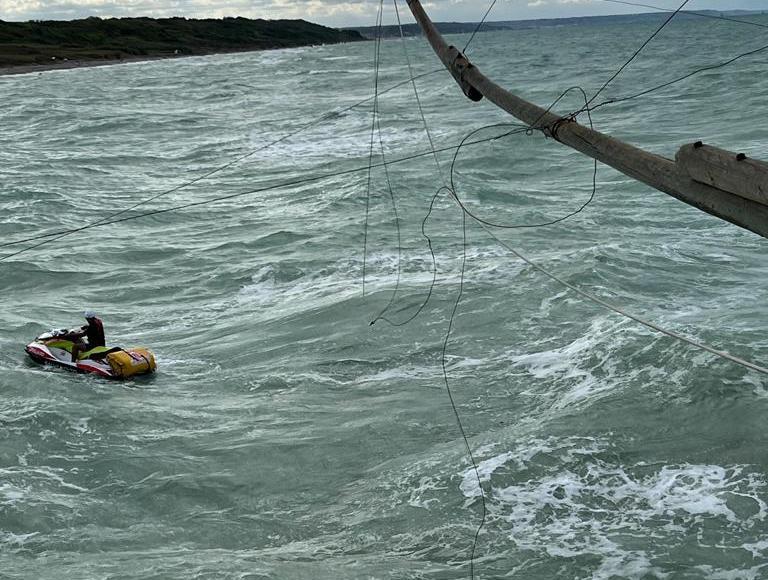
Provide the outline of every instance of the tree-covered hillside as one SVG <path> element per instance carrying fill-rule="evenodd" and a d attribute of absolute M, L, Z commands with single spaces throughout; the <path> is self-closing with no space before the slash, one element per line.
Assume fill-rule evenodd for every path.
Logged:
<path fill-rule="evenodd" d="M 142 18 L 117 18 L 103 19 L 93 17 L 85 19 L 68 21 L 0 22 L 0 66 L 49 63 L 53 60 L 111 60 L 132 57 L 186 55 L 292 47 L 308 45 L 358 41 L 364 39 L 355 31 L 342 31 L 299 20 L 254 20 L 243 18 L 205 19 L 168 18 L 164 19 Z"/>

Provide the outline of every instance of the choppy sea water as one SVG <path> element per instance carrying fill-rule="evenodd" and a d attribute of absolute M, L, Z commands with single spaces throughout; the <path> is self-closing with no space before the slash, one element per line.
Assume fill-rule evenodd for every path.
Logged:
<path fill-rule="evenodd" d="M 364 297 L 362 291 L 366 171 L 252 194 L 81 232 L 0 263 L 0 577 L 16 579 L 263 579 L 464 578 L 481 510 L 477 485 L 443 383 L 440 355 L 461 279 L 462 216 L 447 196 L 439 196 L 425 228 L 435 249 L 436 286 L 418 318 L 402 327 L 370 322 L 389 302 L 401 269 L 398 292 L 386 314 L 395 323 L 409 318 L 427 297 L 434 273 L 421 223 L 442 180 L 429 156 L 388 167 L 401 230 L 400 251 L 385 173 L 373 170 Z M 477 578 L 768 578 L 768 395 L 764 377 L 645 329 L 581 299 L 522 263 L 476 226 L 468 226 L 463 292 L 446 352 L 449 382 L 481 475 L 489 512 L 476 548 Z M 332 110 L 340 113 L 207 179 L 154 201 L 146 209 L 161 209 L 369 164 L 371 105 L 338 112 L 372 94 L 373 42 L 60 71 L 0 79 L 0 231 L 4 241 L 84 224 L 183 183 L 281 137 Z M 600 166 L 595 200 L 585 211 L 555 226 L 498 232 L 505 242 L 572 283 L 655 322 L 763 365 L 768 351 L 765 241 Z M 667 156 L 695 139 L 767 160 L 765 53 L 699 75 L 652 95 L 595 111 L 595 128 Z M 477 214 L 510 224 L 545 222 L 578 208 L 591 194 L 592 162 L 538 135 L 520 135 L 462 149 L 454 173 L 459 194 Z M 593 93 L 653 30 L 630 24 L 480 34 L 469 53 L 489 77 L 544 106 L 573 84 Z M 104 317 L 109 343 L 149 346 L 160 360 L 156 376 L 124 385 L 39 367 L 26 359 L 22 346 L 47 328 L 77 325 L 86 306 Z M 605 92 L 606 98 L 628 95 L 765 44 L 762 29 L 705 19 L 671 24 Z M 445 72 L 416 81 L 435 146 L 452 146 L 474 128 L 509 120 L 491 105 L 468 103 Z M 411 89 L 407 84 L 380 97 L 382 141 L 388 160 L 430 150 Z M 402 45 L 395 40 L 383 42 L 380 89 L 408 79 Z M 439 68 L 422 38 L 405 42 L 416 74 Z M 582 105 L 574 92 L 557 107 L 564 113 Z M 440 154 L 444 172 L 452 157 Z"/>

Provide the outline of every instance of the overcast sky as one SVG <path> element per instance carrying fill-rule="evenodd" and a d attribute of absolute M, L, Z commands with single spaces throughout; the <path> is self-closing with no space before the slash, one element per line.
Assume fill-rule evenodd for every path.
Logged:
<path fill-rule="evenodd" d="M 193 18 L 233 16 L 274 19 L 281 18 L 301 18 L 330 26 L 361 25 L 373 25 L 379 0 L 105 0 L 0 0 L 0 20 L 14 21 L 36 19 L 68 19 L 92 16 L 183 16 Z M 544 18 L 587 15 L 646 12 L 650 9 L 622 5 L 605 0 L 498 0 L 489 20 Z M 435 21 L 478 21 L 481 17 L 491 0 L 421 0 L 430 15 Z M 719 9 L 735 9 L 768 10 L 768 0 L 691 0 L 685 8 L 690 10 Z M 676 9 L 683 0 L 633 0 L 640 3 Z M 392 0 L 384 0 L 388 10 L 387 21 L 393 22 Z M 398 0 L 404 21 L 409 14 L 405 0 Z"/>

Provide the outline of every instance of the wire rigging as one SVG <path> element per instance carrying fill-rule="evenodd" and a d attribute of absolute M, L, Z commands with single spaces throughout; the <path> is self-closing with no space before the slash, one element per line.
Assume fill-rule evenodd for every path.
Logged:
<path fill-rule="evenodd" d="M 374 88 L 369 153 L 368 170 L 365 203 L 364 230 L 362 270 L 362 295 L 365 296 L 365 288 L 367 268 L 367 255 L 368 233 L 372 176 L 373 157 L 374 145 L 378 107 L 378 95 L 379 64 L 382 28 L 383 8 L 383 0 L 380 0 L 376 22 L 376 32 L 374 48 Z"/>
<path fill-rule="evenodd" d="M 585 299 L 658 332 L 699 349 L 710 353 L 751 370 L 768 375 L 768 368 L 756 364 L 721 350 L 716 349 L 706 344 L 681 334 L 664 328 L 656 324 L 631 313 L 600 298 L 570 283 L 528 258 L 499 238 L 482 222 L 477 223 L 495 240 L 519 259 L 546 276 L 574 292 Z"/>
<path fill-rule="evenodd" d="M 381 316 L 391 307 L 395 300 L 399 290 L 401 279 L 402 257 L 402 241 L 401 230 L 395 195 L 387 163 L 382 131 L 380 122 L 381 116 L 380 112 L 376 119 L 376 127 L 387 188 L 391 204 L 394 221 L 394 226 L 396 234 L 397 260 L 396 261 L 396 278 L 395 285 L 388 301 L 381 311 L 379 315 L 375 320 Z"/>
<path fill-rule="evenodd" d="M 430 203 L 428 212 L 422 223 L 422 233 L 426 239 L 434 262 L 435 258 L 431 240 L 426 234 L 425 227 L 432 213 L 436 198 L 446 191 L 456 202 L 462 213 L 462 258 L 458 292 L 451 313 L 441 352 L 441 365 L 445 388 L 471 464 L 476 478 L 482 504 L 481 519 L 474 536 L 469 560 L 470 578 L 475 579 L 475 556 L 480 535 L 487 516 L 486 498 L 478 468 L 451 389 L 447 365 L 447 351 L 457 312 L 463 295 L 467 258 L 467 217 L 471 217 L 497 242 L 527 264 L 573 291 L 583 298 L 673 338 L 755 371 L 768 374 L 768 369 L 714 348 L 645 320 L 607 302 L 569 283 L 530 260 L 493 234 L 492 228 L 541 227 L 561 222 L 583 211 L 594 199 L 596 191 L 597 161 L 594 160 L 591 195 L 578 209 L 559 218 L 541 224 L 522 224 L 514 225 L 495 223 L 481 218 L 470 211 L 458 196 L 454 179 L 456 163 L 462 146 L 478 132 L 486 128 L 479 128 L 466 135 L 455 150 L 449 173 L 450 182 L 437 190 Z M 590 99 L 581 87 L 572 87 L 563 92 L 547 110 L 547 112 L 571 90 L 579 90 L 584 98 L 584 108 L 570 115 L 573 119 L 581 112 L 587 111 L 590 128 L 593 124 L 590 106 L 612 81 L 616 79 L 689 1 L 685 0 L 665 21 L 597 91 Z M 429 141 L 430 148 L 435 149 L 414 81 L 414 89 L 418 107 Z M 537 122 L 530 126 L 513 129 L 498 138 L 522 132 L 530 135 L 533 130 L 541 130 Z M 430 299 L 436 279 L 436 269 L 426 300 L 405 323 L 409 322 L 418 315 Z M 495 4 L 494 0 L 465 46 L 465 51 Z M 406 49 L 405 54 L 410 76 L 414 77 Z M 435 159 L 438 171 L 442 175 L 439 159 L 435 153 Z M 398 18 L 400 24 L 397 0 L 393 0 Z M 689 74 L 672 82 L 678 82 L 693 75 Z M 733 59 L 718 66 L 724 66 L 737 59 Z M 401 39 L 404 43 L 404 37 L 400 25 Z"/>
<path fill-rule="evenodd" d="M 643 319 L 609 303 L 571 284 L 530 260 L 493 234 L 490 228 L 539 227 L 562 221 L 583 210 L 594 199 L 594 186 L 592 195 L 580 209 L 557 220 L 545 224 L 513 226 L 495 223 L 478 217 L 468 210 L 456 193 L 453 175 L 457 158 L 463 145 L 463 139 L 454 153 L 450 174 L 451 183 L 449 190 L 465 216 L 469 216 L 481 226 L 490 236 L 520 259 L 542 273 L 588 300 L 656 331 L 754 371 L 768 375 L 768 368 L 756 364 L 667 329 Z M 589 113 L 596 108 L 588 106 L 640 53 L 682 9 L 691 0 L 685 0 L 665 21 L 602 86 L 591 98 L 587 100 L 586 93 L 579 87 L 573 87 L 563 92 L 547 110 L 548 111 L 571 90 L 577 89 L 581 91 L 586 101 L 583 110 Z M 766 50 L 768 45 L 739 55 L 725 62 L 700 69 L 673 81 L 660 85 L 655 90 L 683 80 L 703 71 L 728 65 L 741 58 Z M 609 102 L 617 102 L 640 96 L 652 91 L 648 90 L 625 98 L 612 100 Z M 466 138 L 470 137 L 484 128 L 479 128 L 470 133 Z M 542 128 L 531 126 L 528 131 Z M 591 115 L 589 120 L 592 127 Z M 605 102 L 598 105 L 609 104 Z"/>
<path fill-rule="evenodd" d="M 449 319 L 448 325 L 442 347 L 441 356 L 441 366 L 445 388 L 462 438 L 464 442 L 467 454 L 477 482 L 480 494 L 481 508 L 481 518 L 474 535 L 469 561 L 470 579 L 475 579 L 475 557 L 479 540 L 479 536 L 485 524 L 488 511 L 485 492 L 483 488 L 478 466 L 475 458 L 452 392 L 448 378 L 447 359 L 447 351 L 457 312 L 463 295 L 467 257 L 467 213 L 462 211 L 462 259 L 460 271 L 459 289 Z"/>
<path fill-rule="evenodd" d="M 496 4 L 497 0 L 492 0 L 486 11 L 480 21 L 475 28 L 470 37 L 463 48 L 462 52 L 466 54 L 467 50 L 474 39 L 477 33 L 478 33 Z"/>
<path fill-rule="evenodd" d="M 461 148 L 489 142 L 514 133 L 510 132 L 488 138 L 469 141 L 463 138 L 460 144 L 436 149 L 430 139 L 431 150 L 375 164 L 287 181 L 246 191 L 178 205 L 123 217 L 119 217 L 136 208 L 160 197 L 187 187 L 231 166 L 240 161 L 303 131 L 329 118 L 355 108 L 385 93 L 409 83 L 415 86 L 414 80 L 443 71 L 439 68 L 416 76 L 411 75 L 408 80 L 398 83 L 339 111 L 332 111 L 268 144 L 251 151 L 196 178 L 153 196 L 124 209 L 79 227 L 0 243 L 0 247 L 4 247 L 43 239 L 45 244 L 56 240 L 48 239 L 56 236 L 61 237 L 97 227 L 101 227 L 136 219 L 207 205 L 234 198 L 323 180 L 404 162 L 428 156 L 434 157 L 437 152 L 454 151 L 453 168 Z M 598 297 L 593 297 L 574 286 L 572 290 L 593 301 L 617 312 L 651 328 L 696 347 L 756 371 L 768 374 L 768 369 L 703 344 L 650 323 L 603 302 Z M 652 89 L 655 90 L 683 80 L 703 71 L 725 66 L 741 58 L 766 50 L 768 45 L 742 54 L 722 63 L 703 68 Z M 603 87 L 607 86 L 637 55 L 685 5 L 687 1 L 677 8 L 665 22 L 636 52 L 631 59 L 620 68 Z M 441 188 L 431 201 L 428 213 L 422 223 L 422 231 L 431 250 L 431 241 L 426 234 L 425 228 L 437 197 L 442 192 L 448 191 L 456 200 L 461 202 L 449 188 Z M 462 206 L 462 211 L 486 228 L 491 227 L 526 227 L 524 226 L 507 226 L 484 221 Z M 618 102 L 648 94 L 652 90 L 648 90 L 630 96 L 604 102 L 583 110 L 587 112 L 610 102 Z M 1 261 L 38 247 L 43 243 L 0 257 Z M 545 273 L 543 269 L 519 254 L 519 258 Z M 737 20 L 737 22 L 765 26 L 758 23 Z M 603 0 L 627 4 L 631 3 L 614 0 Z M 636 4 L 643 6 L 665 10 L 655 6 Z M 500 241 L 510 251 L 515 251 Z M 692 12 L 686 14 L 707 15 Z M 538 127 L 528 127 L 527 129 L 541 129 Z M 426 119 L 422 118 L 427 129 Z M 556 101 L 560 100 L 567 90 Z M 479 128 L 471 133 L 477 133 Z M 718 17 L 723 20 L 732 20 Z"/>
<path fill-rule="evenodd" d="M 421 232 L 426 241 L 431 256 L 432 266 L 432 280 L 425 298 L 413 313 L 403 321 L 397 322 L 386 316 L 387 311 L 393 306 L 399 288 L 401 271 L 400 266 L 401 251 L 398 247 L 398 276 L 395 288 L 388 303 L 370 323 L 371 326 L 381 320 L 395 327 L 405 326 L 417 317 L 426 306 L 431 298 L 437 279 L 437 269 L 436 258 L 430 237 L 426 232 L 426 224 L 434 206 L 435 197 L 433 197 L 428 214 L 422 221 Z M 397 0 L 393 0 L 394 7 L 397 20 L 401 44 L 408 69 L 409 81 L 412 86 L 418 108 L 440 178 L 445 182 L 440 163 L 426 119 L 413 72 L 400 16 Z M 399 225 L 398 223 L 398 245 L 401 239 Z M 382 156 L 385 154 L 382 148 Z M 391 183 L 389 186 L 391 192 Z M 380 136 L 381 131 L 379 127 Z"/>
<path fill-rule="evenodd" d="M 764 52 L 768 49 L 768 44 L 757 48 L 741 53 L 723 62 L 701 67 L 683 75 L 630 95 L 607 99 L 594 105 L 590 104 L 599 93 L 614 79 L 618 76 L 618 71 L 583 107 L 565 116 L 566 119 L 576 120 L 579 114 L 583 112 L 589 113 L 607 105 L 615 104 L 635 99 L 658 91 L 686 80 L 704 72 L 714 70 L 725 67 L 741 59 Z M 571 87 L 562 93 L 545 111 L 549 112 L 570 90 L 584 90 L 579 87 Z M 655 35 L 680 11 L 679 7 L 654 34 Z M 646 42 L 619 70 L 623 70 L 648 42 Z M 747 21 L 740 21 L 736 22 L 750 23 Z M 590 117 L 590 127 L 592 122 Z"/>
<path fill-rule="evenodd" d="M 112 219 L 169 194 L 190 186 L 232 166 L 256 153 L 267 149 L 329 119 L 354 109 L 374 99 L 373 95 L 337 111 L 331 111 L 267 144 L 251 151 L 209 171 L 198 177 L 152 196 L 123 209 L 88 223 L 83 226 L 36 235 L 21 239 L 0 242 L 0 248 L 48 238 L 53 238 L 4 257 L 0 260 L 26 252 L 59 240 L 66 236 L 103 224 L 111 223 Z M 575 111 L 568 116 L 575 119 L 578 114 L 584 111 L 594 110 L 601 107 L 638 98 L 680 82 L 700 73 L 726 66 L 742 58 L 768 50 L 768 45 L 742 53 L 722 63 L 703 67 L 685 75 L 631 95 L 606 100 L 595 105 Z M 406 84 L 412 84 L 415 79 L 423 78 L 444 71 L 442 67 L 415 76 L 378 92 L 379 97 Z M 685 11 L 686 14 L 734 22 L 766 28 L 768 25 L 755 22 L 689 11 Z M 619 0 L 601 0 L 606 2 L 651 8 L 657 10 L 674 12 L 672 16 L 680 10 L 668 9 L 656 6 Z"/>
<path fill-rule="evenodd" d="M 584 210 L 594 198 L 596 190 L 597 160 L 594 161 L 592 192 L 587 200 L 576 210 L 546 223 L 510 225 L 491 222 L 473 214 L 461 200 L 456 192 L 454 177 L 457 158 L 464 143 L 476 134 L 481 128 L 470 133 L 464 137 L 455 151 L 449 175 L 450 183 L 438 189 L 430 204 L 427 215 L 422 223 L 422 232 L 425 236 L 434 261 L 434 253 L 431 242 L 425 231 L 425 225 L 432 212 L 435 200 L 442 192 L 447 191 L 462 210 L 462 228 L 463 236 L 461 269 L 459 289 L 451 314 L 442 349 L 441 362 L 445 387 L 477 480 L 482 502 L 482 514 L 480 523 L 476 531 L 470 556 L 470 577 L 474 579 L 474 562 L 478 539 L 486 518 L 487 510 L 484 492 L 476 463 L 450 388 L 447 370 L 447 350 L 456 314 L 462 299 L 467 258 L 467 230 L 466 220 L 467 216 L 480 223 L 484 228 L 491 227 L 513 228 L 520 227 L 541 227 L 561 222 Z M 571 90 L 580 90 L 584 99 L 584 107 L 589 117 L 589 123 L 592 127 L 592 119 L 589 105 L 637 56 L 667 24 L 677 12 L 675 12 L 614 74 L 590 99 L 581 87 L 572 87 L 563 92 L 547 110 L 549 110 Z M 429 141 L 430 147 L 434 150 L 434 146 L 414 81 L 414 89 L 418 107 Z M 418 315 L 425 306 L 431 296 L 436 278 L 436 271 L 426 299 L 413 315 L 401 324 L 408 323 Z M 542 127 L 526 126 L 510 131 L 503 136 L 524 132 L 528 134 Z M 495 4 L 494 0 L 465 47 L 466 49 Z M 396 0 L 393 0 L 403 43 L 404 39 Z M 411 79 L 413 74 L 406 48 L 404 47 L 406 59 Z M 394 299 L 396 291 L 387 306 L 372 324 L 382 317 Z M 442 175 L 439 159 L 435 153 L 435 160 L 438 172 Z M 678 11 L 689 1 L 685 0 Z"/>
<path fill-rule="evenodd" d="M 656 36 L 664 29 L 685 6 L 691 1 L 689 0 L 684 0 L 682 3 L 642 44 L 630 57 L 627 61 L 618 68 L 615 72 L 586 103 L 585 107 L 588 107 L 607 87 L 614 80 L 633 62 L 646 46 L 651 43 Z"/>
<path fill-rule="evenodd" d="M 497 127 L 514 128 L 493 138 L 493 140 L 517 134 L 531 134 L 532 130 L 542 128 L 510 123 L 502 123 L 479 128 L 471 132 L 462 139 L 455 151 L 449 173 L 449 183 L 439 188 L 432 198 L 428 212 L 422 223 L 422 234 L 426 237 L 434 265 L 435 257 L 431 241 L 425 231 L 426 224 L 432 213 L 435 201 L 441 194 L 446 193 L 456 202 L 462 212 L 462 234 L 463 238 L 459 288 L 450 316 L 441 352 L 441 368 L 446 391 L 477 482 L 481 503 L 481 517 L 475 532 L 469 558 L 470 578 L 475 579 L 475 558 L 480 534 L 486 522 L 488 510 L 486 498 L 476 461 L 450 386 L 447 364 L 447 351 L 459 306 L 463 295 L 467 258 L 467 217 L 470 213 L 456 193 L 454 177 L 458 155 L 463 145 L 479 131 Z M 569 218 L 585 209 L 594 198 L 596 189 L 597 162 L 594 160 L 593 182 L 592 193 L 586 202 L 575 211 L 545 224 L 534 224 L 527 227 L 539 227 L 557 223 Z M 413 315 L 403 322 L 394 326 L 400 326 L 413 320 L 426 306 L 432 295 L 436 280 L 436 269 L 426 298 Z M 429 135 L 428 124 L 423 112 L 423 107 L 419 107 L 425 129 Z M 568 89 L 549 107 L 551 108 L 572 89 Z M 441 170 L 436 152 L 434 158 L 439 172 Z M 586 93 L 580 90 L 586 103 L 587 98 Z M 430 147 L 434 148 L 434 143 L 429 139 Z M 507 228 L 527 226 L 506 226 Z M 588 112 L 591 126 L 591 114 Z M 474 215 L 475 220 L 481 219 Z"/>
<path fill-rule="evenodd" d="M 44 241 L 1 257 L 1 261 L 78 232 L 135 219 L 196 207 L 285 187 L 300 185 L 364 171 L 368 172 L 367 182 L 363 252 L 363 296 L 365 292 L 368 239 L 368 227 L 373 169 L 384 168 L 397 234 L 397 280 L 389 302 L 371 324 L 383 319 L 395 326 L 401 326 L 414 320 L 430 301 L 437 279 L 437 265 L 432 241 L 426 230 L 436 202 L 445 193 L 456 202 L 461 211 L 462 235 L 460 274 L 457 293 L 442 344 L 440 363 L 446 392 L 477 481 L 482 507 L 481 519 L 474 535 L 469 561 L 470 578 L 475 578 L 475 558 L 480 535 L 487 518 L 486 496 L 477 464 L 452 391 L 448 373 L 448 350 L 464 291 L 468 254 L 468 218 L 472 219 L 495 241 L 532 268 L 587 300 L 655 331 L 753 371 L 768 375 L 768 369 L 648 321 L 606 301 L 568 282 L 522 254 L 494 233 L 492 229 L 536 228 L 557 224 L 583 211 L 596 197 L 597 160 L 594 164 L 591 195 L 578 209 L 551 221 L 533 224 L 503 224 L 482 218 L 470 210 L 458 195 L 455 180 L 456 167 L 462 148 L 543 129 L 535 125 L 521 126 L 508 123 L 481 127 L 466 134 L 457 145 L 438 149 L 431 135 L 415 80 L 442 71 L 438 69 L 414 76 L 403 33 L 397 2 L 393 0 L 410 79 L 380 92 L 379 85 L 383 14 L 383 0 L 381 0 L 377 17 L 377 33 L 374 50 L 374 95 L 340 111 L 328 113 L 272 142 L 240 156 L 193 179 L 134 204 L 129 207 L 76 228 L 0 243 L 2 247 L 39 240 Z M 352 109 L 373 99 L 369 158 L 366 166 L 295 179 L 251 190 L 183 204 L 134 215 L 125 215 L 132 210 L 201 181 L 336 115 Z M 389 165 L 429 156 L 433 157 L 443 184 L 431 198 L 428 211 L 421 224 L 421 232 L 427 243 L 433 262 L 433 278 L 425 300 L 409 318 L 402 322 L 393 322 L 384 316 L 398 295 L 401 275 L 401 234 L 396 200 L 389 171 Z M 417 105 L 429 143 L 429 151 L 387 161 L 381 127 L 379 96 L 407 83 L 412 85 Z M 691 0 L 685 0 L 665 21 L 597 91 L 590 99 L 580 87 L 569 88 L 549 107 L 548 111 L 571 90 L 580 90 L 585 100 L 584 107 L 571 114 L 573 118 L 585 111 L 592 127 L 591 112 L 602 106 L 634 99 L 682 81 L 702 72 L 726 66 L 740 59 L 768 49 L 768 45 L 739 55 L 723 63 L 707 66 L 675 79 L 635 94 L 592 104 L 603 91 L 634 61 L 640 53 Z M 453 150 L 448 182 L 443 174 L 438 153 Z M 466 52 L 498 0 L 493 0 L 464 47 Z M 480 132 L 494 127 L 509 129 L 505 133 L 485 139 L 471 139 Z M 373 163 L 376 132 L 381 153 L 381 163 Z M 633 4 L 619 0 L 602 0 L 609 2 Z M 746 24 L 765 25 L 736 20 Z"/>
<path fill-rule="evenodd" d="M 46 239 L 37 245 L 0 257 L 1 261 L 73 233 L 139 218 L 201 206 L 239 197 L 365 171 L 368 175 L 364 245 L 363 294 L 365 294 L 365 267 L 367 251 L 367 235 L 372 172 L 374 168 L 384 167 L 398 233 L 398 262 L 397 281 L 389 303 L 376 319 L 384 319 L 384 314 L 393 303 L 399 289 L 401 269 L 401 244 L 396 202 L 388 170 L 389 165 L 429 156 L 433 157 L 440 175 L 444 179 L 437 152 L 453 151 L 448 184 L 439 188 L 430 201 L 429 209 L 422 222 L 421 231 L 427 243 L 433 262 L 433 279 L 425 300 L 410 318 L 394 325 L 407 324 L 418 316 L 430 300 L 438 276 L 433 245 L 425 229 L 439 196 L 447 193 L 460 207 L 462 224 L 461 267 L 458 289 L 442 344 L 440 361 L 445 389 L 477 482 L 482 510 L 480 521 L 474 535 L 469 560 L 470 577 L 475 578 L 475 560 L 480 535 L 487 519 L 486 495 L 475 458 L 452 391 L 448 373 L 448 350 L 455 327 L 456 318 L 464 293 L 467 259 L 469 217 L 494 240 L 532 268 L 587 300 L 669 337 L 753 371 L 768 375 L 768 369 L 665 328 L 630 313 L 568 282 L 522 254 L 496 235 L 491 228 L 541 227 L 561 222 L 584 210 L 595 197 L 597 162 L 593 175 L 592 193 L 585 203 L 575 211 L 549 222 L 536 224 L 500 224 L 479 217 L 469 210 L 457 194 L 454 173 L 462 148 L 540 129 L 542 127 L 505 125 L 508 130 L 504 134 L 485 139 L 472 139 L 479 131 L 487 128 L 475 129 L 463 138 L 458 145 L 437 149 L 432 138 L 416 85 L 410 61 L 404 46 L 410 79 L 386 90 L 411 82 L 429 142 L 430 151 L 391 160 L 386 160 L 379 113 L 379 96 L 384 93 L 378 89 L 381 42 L 381 33 L 379 32 L 375 48 L 375 67 L 374 95 L 344 110 L 348 110 L 373 99 L 373 113 L 369 159 L 366 166 L 291 180 L 255 189 L 129 216 L 123 215 L 142 205 L 202 180 L 300 132 L 330 117 L 332 113 L 310 123 L 270 144 L 246 154 L 187 183 L 147 199 L 130 207 L 78 228 L 1 244 L 0 247 L 34 240 Z M 608 104 L 636 98 L 683 80 L 703 71 L 725 66 L 740 58 L 766 50 L 768 46 L 738 56 L 724 63 L 704 68 L 654 88 L 623 98 L 610 100 L 591 106 L 597 98 L 690 0 L 686 0 L 665 22 L 589 100 L 582 89 L 572 88 L 562 93 L 550 108 L 572 90 L 580 90 L 585 98 L 585 107 L 572 115 L 586 112 L 592 125 L 591 111 Z M 377 130 L 382 158 L 381 163 L 373 163 L 374 139 Z M 382 25 L 383 0 L 381 0 L 377 23 L 380 31 Z M 465 52 L 480 27 L 479 25 L 464 48 Z M 483 18 L 485 20 L 494 4 L 494 0 Z"/>
<path fill-rule="evenodd" d="M 476 221 L 491 227 L 502 229 L 513 229 L 536 228 L 550 226 L 564 221 L 582 212 L 594 199 L 596 194 L 597 170 L 597 161 L 593 160 L 592 186 L 590 195 L 584 203 L 575 210 L 562 216 L 549 221 L 531 224 L 507 224 L 491 221 L 480 217 L 470 210 L 458 195 L 455 183 L 455 166 L 462 147 L 462 143 L 460 143 L 455 152 L 452 160 L 450 172 L 450 185 L 449 190 L 460 208 Z M 510 131 L 498 137 L 499 138 L 522 133 L 528 134 L 530 127 L 525 127 Z M 482 127 L 471 132 L 465 139 L 475 134 L 488 128 L 505 126 L 504 124 Z"/>
<path fill-rule="evenodd" d="M 726 21 L 764 28 L 768 28 L 768 25 L 752 21 L 739 19 L 723 15 L 722 12 L 718 15 L 701 12 L 691 11 L 684 11 L 685 15 L 708 18 L 721 21 Z M 600 1 L 616 4 L 648 8 L 664 12 L 673 12 L 675 9 L 671 9 L 643 3 L 632 2 L 624 0 L 602 0 Z"/>
<path fill-rule="evenodd" d="M 725 67 L 743 58 L 757 54 L 768 50 L 768 44 L 761 47 L 742 53 L 723 62 L 717 64 L 704 66 L 684 75 L 642 91 L 627 96 L 608 99 L 590 107 L 581 109 L 585 111 L 593 111 L 606 105 L 619 103 L 635 99 L 655 92 L 688 79 L 701 73 Z"/>
<path fill-rule="evenodd" d="M 288 187 L 326 180 L 335 177 L 354 174 L 368 170 L 368 165 L 367 165 L 297 179 L 284 181 L 271 185 L 245 191 L 228 194 L 194 202 L 190 202 L 156 210 L 149 211 L 102 222 L 95 222 L 81 227 L 62 231 L 68 233 L 73 233 L 147 217 L 180 211 L 188 208 L 204 206 L 227 200 Z M 424 157 L 430 157 L 434 155 L 434 151 L 428 150 L 387 161 L 387 165 L 397 164 Z M 11 244 L 21 244 L 50 236 L 44 234 L 16 240 Z M 32 248 L 24 248 L 16 252 L 0 257 L 0 262 L 29 250 Z M 482 144 L 497 138 L 493 137 L 466 143 L 463 146 Z M 437 149 L 437 153 L 455 150 L 456 144 Z M 373 169 L 385 166 L 383 162 L 373 164 Z"/>
<path fill-rule="evenodd" d="M 294 130 L 227 163 L 216 167 L 200 176 L 138 202 L 128 207 L 88 223 L 80 227 L 56 231 L 12 241 L 0 242 L 0 248 L 47 238 L 55 238 L 27 248 L 12 255 L 17 255 L 63 238 L 74 233 L 86 230 L 104 223 L 114 223 L 109 221 L 117 217 L 165 196 L 190 186 L 232 166 L 257 153 L 268 149 L 325 121 L 341 115 L 366 103 L 375 97 L 371 96 L 339 110 L 329 111 Z M 410 79 L 378 91 L 378 95 L 385 94 L 411 82 Z M 418 75 L 414 78 L 423 78 L 444 71 L 442 67 Z"/>
<path fill-rule="evenodd" d="M 397 0 L 393 0 L 400 38 L 400 43 L 402 47 L 408 71 L 409 79 L 408 81 L 412 86 L 415 99 L 425 133 L 429 142 L 431 149 L 435 149 L 434 142 L 426 118 L 417 86 L 415 81 L 419 77 L 414 75 L 400 16 Z M 445 182 L 441 165 L 436 152 L 434 158 L 438 173 L 441 179 Z"/>

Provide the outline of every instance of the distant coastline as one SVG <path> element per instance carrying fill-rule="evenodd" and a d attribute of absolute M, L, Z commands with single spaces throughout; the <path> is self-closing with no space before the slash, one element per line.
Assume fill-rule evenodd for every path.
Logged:
<path fill-rule="evenodd" d="M 164 18 L 117 18 L 103 19 L 93 17 L 85 19 L 68 21 L 0 22 L 0 75 L 28 73 L 190 56 L 251 51 L 361 41 L 366 39 L 356 31 L 333 29 L 301 20 L 254 20 L 243 18 L 208 19 Z"/>
<path fill-rule="evenodd" d="M 572 25 L 587 26 L 636 23 L 662 21 L 669 17 L 670 12 L 663 11 L 629 14 L 554 18 L 502 21 L 492 21 L 484 22 L 480 31 L 483 32 L 530 29 Z M 726 18 L 741 18 L 768 14 L 768 10 L 728 10 L 724 11 L 706 10 L 681 11 L 675 19 Z M 435 25 L 442 34 L 457 34 L 474 32 L 478 23 L 474 22 L 436 22 Z M 343 29 L 358 32 L 367 39 L 375 38 L 377 27 L 368 26 L 364 27 L 346 27 Z M 400 27 L 396 25 L 382 26 L 382 36 L 386 38 L 400 37 Z M 402 28 L 404 36 L 416 36 L 421 35 L 421 31 L 417 24 L 404 24 Z"/>
<path fill-rule="evenodd" d="M 269 20 L 240 18 L 205 19 L 168 18 L 90 18 L 67 21 L 0 22 L 0 76 L 147 61 L 181 57 L 231 53 L 370 40 L 376 36 L 377 27 L 359 27 L 331 28 L 301 20 Z M 668 12 L 659 11 L 633 14 L 484 22 L 481 32 L 568 26 L 592 26 L 660 21 L 668 17 Z M 681 11 L 677 19 L 708 18 L 746 18 L 768 14 L 768 10 L 724 10 Z M 444 34 L 474 33 L 477 22 L 437 22 L 436 26 Z M 383 37 L 400 37 L 400 27 L 390 25 L 382 27 Z M 405 36 L 418 36 L 422 32 L 415 23 L 402 26 Z"/>

